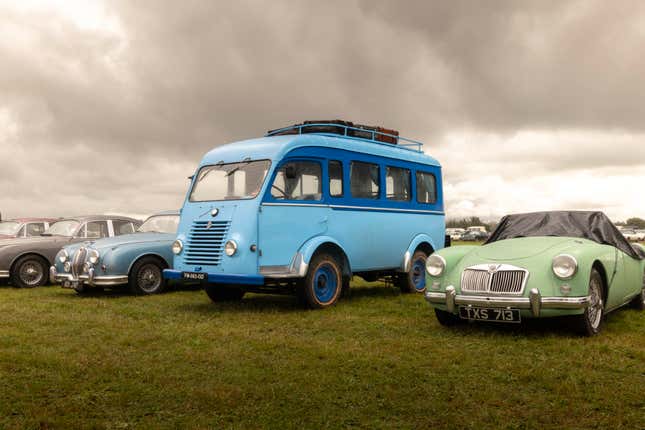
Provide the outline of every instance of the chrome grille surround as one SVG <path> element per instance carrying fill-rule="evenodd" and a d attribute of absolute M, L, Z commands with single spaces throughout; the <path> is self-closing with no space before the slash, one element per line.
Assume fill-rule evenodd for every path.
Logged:
<path fill-rule="evenodd" d="M 519 267 L 507 264 L 484 264 L 467 267 L 463 272 L 461 278 L 461 292 L 471 294 L 489 294 L 493 293 L 497 295 L 523 295 L 529 276 L 529 271 Z"/>
<path fill-rule="evenodd" d="M 83 272 L 83 267 L 85 263 L 87 256 L 87 247 L 82 246 L 75 252 L 71 259 L 71 273 L 74 279 L 78 279 L 78 278 Z"/>
<path fill-rule="evenodd" d="M 184 263 L 190 265 L 216 266 L 220 265 L 223 253 L 225 243 L 230 225 L 230 221 L 194 221 L 186 240 L 185 247 L 183 254 Z"/>

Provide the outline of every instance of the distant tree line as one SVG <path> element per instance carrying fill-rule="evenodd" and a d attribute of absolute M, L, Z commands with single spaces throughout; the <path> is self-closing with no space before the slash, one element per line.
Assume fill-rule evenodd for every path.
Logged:
<path fill-rule="evenodd" d="M 618 222 L 616 223 L 617 225 L 630 226 L 634 227 L 638 229 L 645 229 L 645 219 L 635 217 L 627 219 L 625 222 Z"/>

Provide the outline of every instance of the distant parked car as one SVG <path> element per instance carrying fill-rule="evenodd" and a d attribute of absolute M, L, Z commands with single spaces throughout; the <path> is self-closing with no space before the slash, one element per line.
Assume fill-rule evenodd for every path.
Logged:
<path fill-rule="evenodd" d="M 90 243 L 85 242 L 67 245 L 60 250 L 50 271 L 51 279 L 66 288 L 73 288 L 80 294 L 97 287 L 119 287 L 128 285 L 131 292 L 138 294 L 153 294 L 162 292 L 165 286 L 162 274 L 164 269 L 171 267 L 173 255 L 171 246 L 176 237 L 179 215 L 179 211 L 167 211 L 149 217 L 139 228 L 136 233 L 110 238 L 101 239 Z"/>
<path fill-rule="evenodd" d="M 477 230 L 466 231 L 461 237 L 461 241 L 481 241 L 485 240 L 489 237 L 488 233 Z"/>
<path fill-rule="evenodd" d="M 630 241 L 634 242 L 643 241 L 645 240 L 645 234 L 644 232 L 633 229 L 623 229 L 621 231 L 624 237 Z"/>
<path fill-rule="evenodd" d="M 14 287 L 35 287 L 44 285 L 48 282 L 49 268 L 53 263 L 56 255 L 62 246 L 73 243 L 134 232 L 140 226 L 140 221 L 127 217 L 95 216 L 86 216 L 59 220 L 52 224 L 41 236 L 29 238 L 15 239 L 8 239 L 0 241 L 0 280 L 9 278 Z"/>
<path fill-rule="evenodd" d="M 7 220 L 0 222 L 0 239 L 21 238 L 38 236 L 41 234 L 48 228 L 50 224 L 56 221 L 56 219 L 48 218 L 17 218 L 15 219 Z"/>
<path fill-rule="evenodd" d="M 466 230 L 462 228 L 447 228 L 446 230 L 446 234 L 450 236 L 451 240 L 454 241 L 461 240 L 462 237 Z"/>
<path fill-rule="evenodd" d="M 477 232 L 488 233 L 486 227 L 484 226 L 471 226 L 466 228 L 467 232 Z"/>

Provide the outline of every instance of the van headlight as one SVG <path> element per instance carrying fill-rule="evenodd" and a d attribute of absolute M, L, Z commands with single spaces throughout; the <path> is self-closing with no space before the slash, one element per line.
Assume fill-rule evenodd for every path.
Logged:
<path fill-rule="evenodd" d="M 553 258 L 552 265 L 552 269 L 556 277 L 563 280 L 567 280 L 572 278 L 576 274 L 578 266 L 577 260 L 573 256 L 566 254 L 562 254 Z"/>
<path fill-rule="evenodd" d="M 426 270 L 429 275 L 435 277 L 439 277 L 444 273 L 446 266 L 446 262 L 444 258 L 436 254 L 434 254 L 427 258 L 426 265 Z"/>
<path fill-rule="evenodd" d="M 69 259 L 69 255 L 67 251 L 64 249 L 63 249 L 58 253 L 57 258 L 60 262 L 60 263 L 64 264 Z"/>
<path fill-rule="evenodd" d="M 96 249 L 92 249 L 89 254 L 89 255 L 88 259 L 90 263 L 94 265 L 98 263 L 100 257 L 100 253 Z"/>
<path fill-rule="evenodd" d="M 225 252 L 228 257 L 232 256 L 236 253 L 237 249 L 237 243 L 233 240 L 228 240 L 225 244 Z"/>
<path fill-rule="evenodd" d="M 183 248 L 183 244 L 181 240 L 178 239 L 174 241 L 172 245 L 172 252 L 176 255 L 180 254 L 182 252 Z"/>

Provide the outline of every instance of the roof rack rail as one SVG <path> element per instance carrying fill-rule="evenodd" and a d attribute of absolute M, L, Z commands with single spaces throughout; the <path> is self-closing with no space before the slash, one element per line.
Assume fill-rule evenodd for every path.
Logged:
<path fill-rule="evenodd" d="M 304 123 L 267 131 L 266 137 L 285 135 L 314 134 L 336 136 L 341 136 L 348 139 L 353 139 L 370 142 L 422 153 L 423 142 L 401 137 L 399 136 L 397 131 L 384 129 L 380 127 L 366 126 L 358 124 L 355 125 L 347 121 L 335 120 L 333 121 L 305 121 Z"/>

